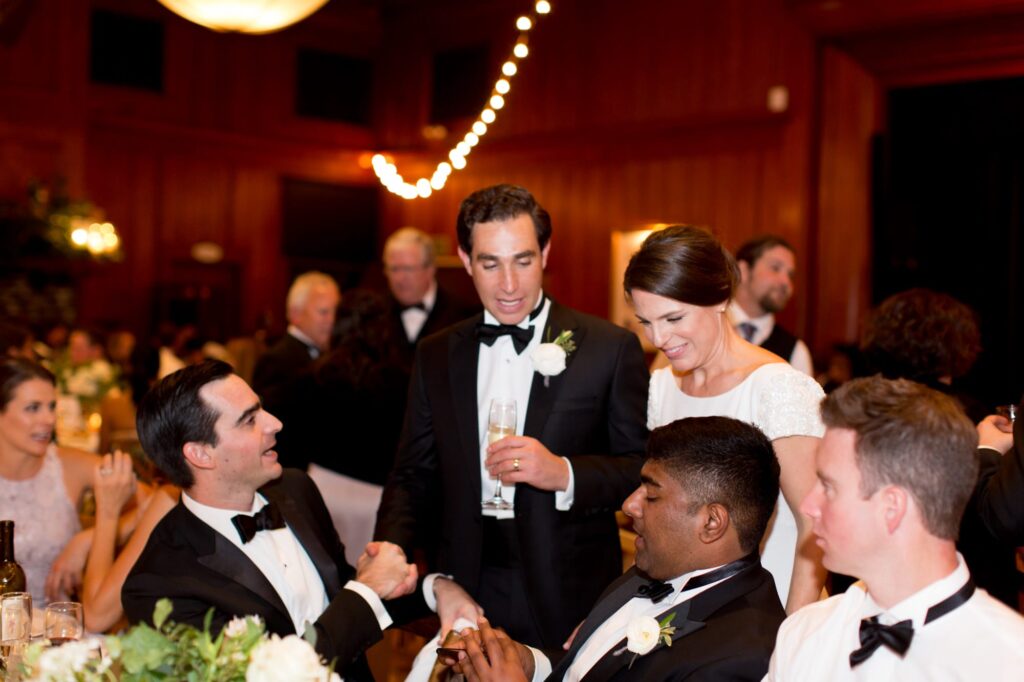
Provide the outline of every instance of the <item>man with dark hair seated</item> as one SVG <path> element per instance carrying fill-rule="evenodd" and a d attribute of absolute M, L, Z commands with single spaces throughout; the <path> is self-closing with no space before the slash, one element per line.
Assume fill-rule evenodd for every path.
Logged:
<path fill-rule="evenodd" d="M 274 447 L 281 422 L 264 410 L 255 392 L 222 361 L 208 360 L 170 374 L 146 394 L 138 410 L 138 433 L 144 449 L 170 481 L 182 489 L 181 502 L 159 522 L 123 586 L 122 603 L 131 622 L 151 620 L 156 602 L 165 596 L 173 601 L 172 621 L 200 626 L 211 608 L 214 633 L 234 616 L 259 615 L 269 631 L 282 636 L 316 630 L 316 651 L 329 659 L 337 659 L 337 670 L 348 680 L 373 680 L 362 652 L 382 637 L 382 631 L 402 614 L 411 616 L 426 609 L 425 601 L 435 596 L 447 606 L 472 605 L 465 593 L 450 581 L 440 577 L 425 586 L 423 598 L 395 599 L 411 593 L 416 585 L 416 568 L 406 562 L 403 550 L 389 543 L 371 543 L 354 569 L 345 562 L 344 551 L 319 492 L 304 472 L 280 467 Z"/>
<path fill-rule="evenodd" d="M 476 639 L 467 636 L 461 664 L 470 679 L 499 680 L 644 680 L 726 679 L 759 681 L 766 672 L 776 632 L 785 615 L 770 574 L 760 566 L 758 547 L 774 508 L 779 488 L 779 467 L 771 443 L 758 428 L 724 416 L 681 419 L 651 432 L 639 487 L 627 499 L 622 508 L 633 520 L 636 533 L 636 566 L 609 586 L 583 622 L 567 652 L 561 655 L 529 650 L 482 623 L 482 635 L 490 644 L 484 657 Z M 551 655 L 561 658 L 549 676 Z"/>

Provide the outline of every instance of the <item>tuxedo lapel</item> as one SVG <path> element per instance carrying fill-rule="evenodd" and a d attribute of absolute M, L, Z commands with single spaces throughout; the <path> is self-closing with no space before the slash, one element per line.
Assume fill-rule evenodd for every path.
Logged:
<path fill-rule="evenodd" d="M 566 370 L 556 376 L 546 377 L 534 371 L 523 435 L 541 439 L 552 407 L 558 396 L 575 353 L 568 355 Z M 562 331 L 572 331 L 572 341 L 578 346 L 582 343 L 585 330 L 579 324 L 577 319 L 570 309 L 564 307 L 552 300 L 545 327 L 541 332 L 541 343 L 552 342 Z"/>
<path fill-rule="evenodd" d="M 477 372 L 479 357 L 479 345 L 474 334 L 475 325 L 482 319 L 482 315 L 478 315 L 458 327 L 451 335 L 449 343 L 449 375 L 452 407 L 455 412 L 467 466 L 479 466 L 480 446 L 479 420 L 477 386 Z M 475 487 L 476 500 L 480 498 L 480 476 L 469 476 Z M 476 470 L 471 468 L 466 471 Z"/>
<path fill-rule="evenodd" d="M 186 521 L 185 532 L 197 554 L 197 562 L 207 568 L 222 575 L 229 581 L 241 585 L 279 612 L 291 627 L 291 619 L 285 606 L 277 592 L 259 569 L 246 555 L 227 539 L 200 520 L 182 505 L 181 510 Z"/>
<path fill-rule="evenodd" d="M 667 609 L 656 616 L 658 623 L 675 614 L 668 626 L 676 628 L 671 637 L 674 647 L 677 641 L 705 627 L 707 619 L 725 605 L 754 589 L 759 581 L 760 564 L 756 563 L 726 581 L 699 594 L 695 597 Z M 623 650 L 627 640 L 623 638 L 608 650 L 583 678 L 583 682 L 596 682 L 611 679 L 623 666 L 629 666 L 634 657 L 631 652 Z M 598 625 L 613 614 L 633 592 L 623 598 L 624 586 L 629 583 L 633 589 L 642 581 L 638 575 L 636 580 L 624 583 L 614 593 L 618 599 L 613 603 L 610 595 L 605 601 L 612 602 L 611 608 L 596 621 Z M 654 655 L 666 644 L 660 643 L 647 656 Z M 614 653 L 619 651 L 623 651 L 618 656 Z"/>
<path fill-rule="evenodd" d="M 341 588 L 339 575 L 336 562 L 327 552 L 320 537 L 311 525 L 294 499 L 275 489 L 267 494 L 268 499 L 272 499 L 278 506 L 287 524 L 305 550 L 321 578 L 328 598 L 332 598 Z"/>

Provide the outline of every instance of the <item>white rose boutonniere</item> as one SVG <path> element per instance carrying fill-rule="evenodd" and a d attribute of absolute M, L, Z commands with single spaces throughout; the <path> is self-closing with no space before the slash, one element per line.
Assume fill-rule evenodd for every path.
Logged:
<path fill-rule="evenodd" d="M 629 664 L 630 668 L 639 656 L 645 655 L 651 651 L 662 641 L 666 646 L 672 646 L 672 636 L 675 631 L 675 627 L 670 625 L 676 614 L 671 613 L 659 622 L 652 616 L 640 616 L 632 619 L 627 625 L 626 634 L 627 643 L 625 648 L 616 652 L 616 656 L 626 651 L 633 653 L 633 657 Z"/>
<path fill-rule="evenodd" d="M 572 338 L 573 331 L 566 330 L 561 332 L 554 341 L 539 344 L 530 355 L 535 371 L 545 377 L 545 387 L 549 382 L 549 377 L 558 375 L 565 370 L 567 356 L 576 350 L 576 345 Z"/>

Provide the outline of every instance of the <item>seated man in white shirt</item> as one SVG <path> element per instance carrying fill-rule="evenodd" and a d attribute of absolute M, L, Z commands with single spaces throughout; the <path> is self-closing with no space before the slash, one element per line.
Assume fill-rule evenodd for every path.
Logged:
<path fill-rule="evenodd" d="M 785 615 L 770 574 L 761 567 L 757 549 L 775 506 L 779 488 L 779 467 L 770 442 L 757 427 L 722 416 L 681 419 L 651 432 L 640 485 L 623 504 L 623 511 L 633 519 L 636 541 L 636 566 L 608 587 L 580 627 L 567 652 L 542 653 L 517 644 L 501 646 L 492 638 L 507 639 L 481 623 L 488 659 L 472 636 L 464 639 L 469 656 L 461 664 L 470 679 L 495 680 L 628 680 L 673 680 L 700 679 L 760 680 L 766 671 L 776 632 Z M 646 622 L 651 629 L 645 643 L 630 633 Z M 551 656 L 561 659 L 551 673 Z M 672 645 L 656 634 L 660 628 Z"/>
<path fill-rule="evenodd" d="M 337 670 L 348 680 L 373 680 L 363 653 L 395 619 L 424 612 L 436 589 L 445 606 L 463 603 L 476 615 L 468 596 L 450 581 L 440 577 L 425 586 L 423 597 L 398 598 L 414 592 L 417 569 L 406 562 L 403 550 L 389 543 L 373 543 L 359 559 L 357 571 L 349 566 L 325 505 L 311 480 L 301 471 L 281 468 L 273 447 L 282 423 L 263 409 L 256 394 L 226 363 L 211 360 L 182 369 L 166 378 L 147 393 L 138 411 L 138 432 L 145 451 L 174 484 L 182 488 L 181 502 L 156 526 L 122 590 L 122 604 L 131 622 L 151 620 L 156 602 L 165 596 L 173 602 L 172 621 L 200 626 L 210 610 L 213 633 L 233 617 L 251 614 L 261 616 L 271 634 L 303 634 L 309 626 L 316 630 L 316 650 L 328 659 L 337 659 Z"/>
<path fill-rule="evenodd" d="M 956 551 L 955 540 L 961 516 L 976 481 L 976 430 L 953 399 L 917 383 L 872 377 L 848 382 L 823 400 L 822 417 L 827 429 L 817 455 L 818 484 L 801 504 L 801 510 L 812 518 L 827 569 L 861 578 L 843 594 L 802 608 L 783 623 L 766 680 L 1019 680 L 1024 666 L 1024 618 L 975 587 L 962 558 Z"/>

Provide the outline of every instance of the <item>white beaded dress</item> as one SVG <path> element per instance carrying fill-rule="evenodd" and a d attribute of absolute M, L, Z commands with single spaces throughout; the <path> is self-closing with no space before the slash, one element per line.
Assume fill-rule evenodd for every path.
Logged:
<path fill-rule="evenodd" d="M 792 436 L 822 436 L 825 431 L 818 412 L 824 394 L 820 386 L 810 377 L 795 369 L 786 362 L 763 364 L 736 386 L 720 395 L 705 397 L 690 396 L 680 389 L 671 367 L 662 368 L 652 374 L 649 387 L 648 426 L 652 429 L 685 417 L 710 416 L 726 416 L 757 425 L 771 441 Z M 794 515 L 780 492 L 776 508 L 761 545 L 762 564 L 772 574 L 782 602 L 786 604 L 792 573 L 797 532 Z"/>

